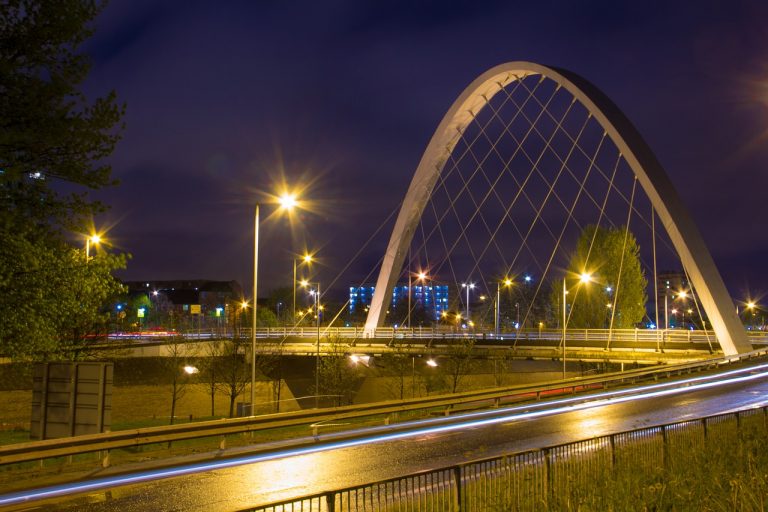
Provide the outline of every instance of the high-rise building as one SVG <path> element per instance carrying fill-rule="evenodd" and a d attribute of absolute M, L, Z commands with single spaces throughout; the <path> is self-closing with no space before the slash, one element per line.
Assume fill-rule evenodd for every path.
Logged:
<path fill-rule="evenodd" d="M 411 302 L 412 306 L 421 305 L 435 320 L 439 319 L 443 311 L 447 311 L 449 302 L 448 291 L 448 285 L 411 285 Z M 371 303 L 375 287 L 371 285 L 365 285 L 358 287 L 350 287 L 349 304 L 350 313 L 352 314 L 363 309 Z M 408 286 L 404 284 L 399 284 L 394 287 L 391 302 L 391 307 L 394 307 L 400 300 L 407 300 L 408 292 Z"/>

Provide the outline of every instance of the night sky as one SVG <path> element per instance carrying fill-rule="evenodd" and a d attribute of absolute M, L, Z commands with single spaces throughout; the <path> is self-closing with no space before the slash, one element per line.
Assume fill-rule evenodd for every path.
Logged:
<path fill-rule="evenodd" d="M 372 2 L 350 1 L 302 2 L 212 2 L 113 0 L 96 21 L 96 35 L 85 45 L 95 64 L 85 89 L 93 97 L 114 89 L 127 105 L 125 134 L 111 160 L 119 186 L 96 194 L 112 208 L 96 221 L 117 248 L 134 255 L 122 277 L 129 280 L 190 279 L 237 280 L 247 288 L 251 279 L 253 204 L 283 181 L 306 184 L 305 196 L 313 200 L 312 211 L 298 215 L 291 229 L 287 219 L 269 218 L 261 227 L 260 296 L 272 287 L 290 284 L 293 254 L 311 248 L 322 260 L 313 277 L 329 284 L 402 199 L 423 151 L 439 121 L 459 93 L 484 70 L 506 61 L 525 60 L 570 69 L 596 84 L 624 110 L 655 151 L 696 220 L 734 297 L 758 296 L 768 288 L 765 196 L 768 191 L 768 4 L 760 1 L 618 2 Z M 381 256 L 390 232 L 387 228 L 335 285 L 339 291 L 361 279 Z M 263 203 L 262 218 L 274 208 Z"/>

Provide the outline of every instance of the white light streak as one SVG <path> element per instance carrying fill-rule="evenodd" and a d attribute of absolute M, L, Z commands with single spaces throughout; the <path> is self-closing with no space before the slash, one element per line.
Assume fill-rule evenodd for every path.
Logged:
<path fill-rule="evenodd" d="M 585 397 L 574 397 L 546 402 L 473 413 L 453 417 L 429 419 L 342 433 L 348 435 L 358 432 L 372 433 L 377 431 L 418 427 L 404 432 L 395 432 L 282 451 L 161 469 L 30 490 L 0 496 L 0 506 L 13 505 L 101 489 L 228 468 L 290 457 L 407 438 L 548 416 L 596 407 L 677 394 L 723 386 L 765 378 L 767 374 L 756 371 L 768 369 L 768 363 L 716 374 L 638 388 L 599 393 Z M 462 421 L 445 425 L 434 424 L 457 419 Z M 493 415 L 503 414 L 489 418 L 482 417 Z M 748 375 L 735 376 L 744 373 Z"/>

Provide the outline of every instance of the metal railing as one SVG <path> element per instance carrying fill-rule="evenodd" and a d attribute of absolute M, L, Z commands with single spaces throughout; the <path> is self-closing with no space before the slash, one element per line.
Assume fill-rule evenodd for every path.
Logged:
<path fill-rule="evenodd" d="M 544 394 L 554 392 L 569 393 L 630 383 L 635 384 L 643 380 L 652 380 L 750 360 L 768 355 L 768 350 L 758 350 L 740 356 L 720 357 L 701 362 L 641 368 L 623 372 L 584 377 L 533 385 L 523 385 L 409 399 L 322 409 L 306 410 L 251 417 L 197 422 L 158 427 L 152 427 L 29 442 L 0 446 L 0 465 L 12 464 L 98 452 L 104 455 L 99 464 L 108 467 L 110 450 L 134 448 L 146 445 L 202 438 L 221 438 L 220 449 L 226 448 L 226 435 L 261 432 L 292 427 L 307 427 L 307 433 L 317 434 L 317 425 L 327 422 L 372 419 L 388 425 L 396 421 L 398 413 L 439 411 L 445 414 L 469 408 L 489 408 L 519 400 L 538 399 Z M 366 435 L 358 431 L 343 438 L 351 439 Z M 303 438 L 301 443 L 312 443 L 312 438 Z M 220 457 L 221 453 L 213 453 L 210 457 Z"/>
<path fill-rule="evenodd" d="M 737 446 L 748 428 L 758 439 L 768 434 L 768 406 L 634 430 L 527 451 L 508 454 L 347 488 L 339 489 L 247 509 L 248 512 L 279 512 L 414 511 L 468 511 L 477 512 L 507 510 L 526 511 L 573 509 L 574 504 L 599 491 L 601 484 L 610 483 L 617 474 L 652 475 L 660 469 L 688 471 L 684 466 L 692 451 L 714 445 Z"/>
<path fill-rule="evenodd" d="M 442 339 L 471 338 L 489 341 L 517 341 L 522 342 L 544 340 L 562 340 L 562 329 L 518 329 L 496 333 L 492 330 L 474 329 L 458 329 L 454 327 L 444 326 L 424 328 L 402 328 L 384 327 L 376 328 L 373 332 L 367 331 L 362 327 L 328 327 L 320 326 L 320 336 L 347 340 L 400 339 L 427 340 Z M 598 341 L 668 343 L 718 343 L 712 330 L 659 329 L 567 329 L 567 339 L 575 341 Z M 236 331 L 221 329 L 209 329 L 182 333 L 174 332 L 161 335 L 152 332 L 122 333 L 109 335 L 113 339 L 159 339 L 179 336 L 189 339 L 209 339 L 217 337 L 229 338 L 235 336 L 251 338 L 251 328 L 243 328 Z M 257 328 L 257 339 L 316 338 L 318 333 L 317 327 L 271 327 Z M 748 331 L 747 335 L 752 343 L 768 343 L 768 332 L 758 331 Z"/>

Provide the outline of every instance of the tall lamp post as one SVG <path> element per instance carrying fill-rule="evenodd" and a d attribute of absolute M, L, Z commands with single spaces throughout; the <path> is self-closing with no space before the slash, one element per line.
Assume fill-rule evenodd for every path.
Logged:
<path fill-rule="evenodd" d="M 315 374 L 315 408 L 319 408 L 319 389 L 320 353 L 320 297 L 321 295 L 319 282 L 311 283 L 304 282 L 303 284 L 314 286 L 316 288 L 309 293 L 314 296 L 315 302 L 316 324 L 316 341 Z"/>
<path fill-rule="evenodd" d="M 562 328 L 563 332 L 562 347 L 562 378 L 566 379 L 566 343 L 567 325 L 566 302 L 566 298 L 568 293 L 566 285 L 566 278 L 564 275 L 563 282 L 563 292 L 562 296 L 563 304 L 563 308 L 562 312 L 563 316 Z M 593 279 L 590 273 L 582 272 L 579 277 L 579 284 L 584 284 L 589 282 Z"/>
<path fill-rule="evenodd" d="M 86 264 L 90 259 L 90 249 L 91 245 L 98 245 L 101 241 L 101 237 L 97 234 L 93 234 L 86 237 Z"/>
<path fill-rule="evenodd" d="M 466 315 L 467 325 L 469 325 L 470 316 L 469 313 L 469 295 L 470 289 L 474 289 L 475 285 L 474 283 L 462 283 L 462 288 L 466 288 Z"/>
<path fill-rule="evenodd" d="M 295 258 L 293 260 L 293 305 L 292 312 L 293 318 L 292 322 L 296 322 L 296 300 L 297 278 L 297 264 L 300 262 L 310 264 L 313 260 L 311 255 L 307 253 L 299 259 Z"/>
<path fill-rule="evenodd" d="M 254 218 L 254 245 L 253 268 L 253 302 L 252 334 L 251 345 L 251 372 L 250 395 L 250 415 L 253 416 L 253 406 L 255 402 L 255 389 L 256 371 L 255 367 L 256 359 L 256 340 L 257 320 L 258 260 L 259 238 L 260 216 L 260 205 L 257 203 L 255 207 Z M 286 193 L 279 197 L 277 202 L 283 210 L 291 211 L 298 203 L 295 195 Z"/>
<path fill-rule="evenodd" d="M 499 336 L 500 330 L 500 289 L 502 284 L 506 287 L 512 286 L 513 282 L 511 279 L 507 278 L 502 282 L 497 282 L 496 306 L 495 317 L 495 330 L 496 336 Z"/>

